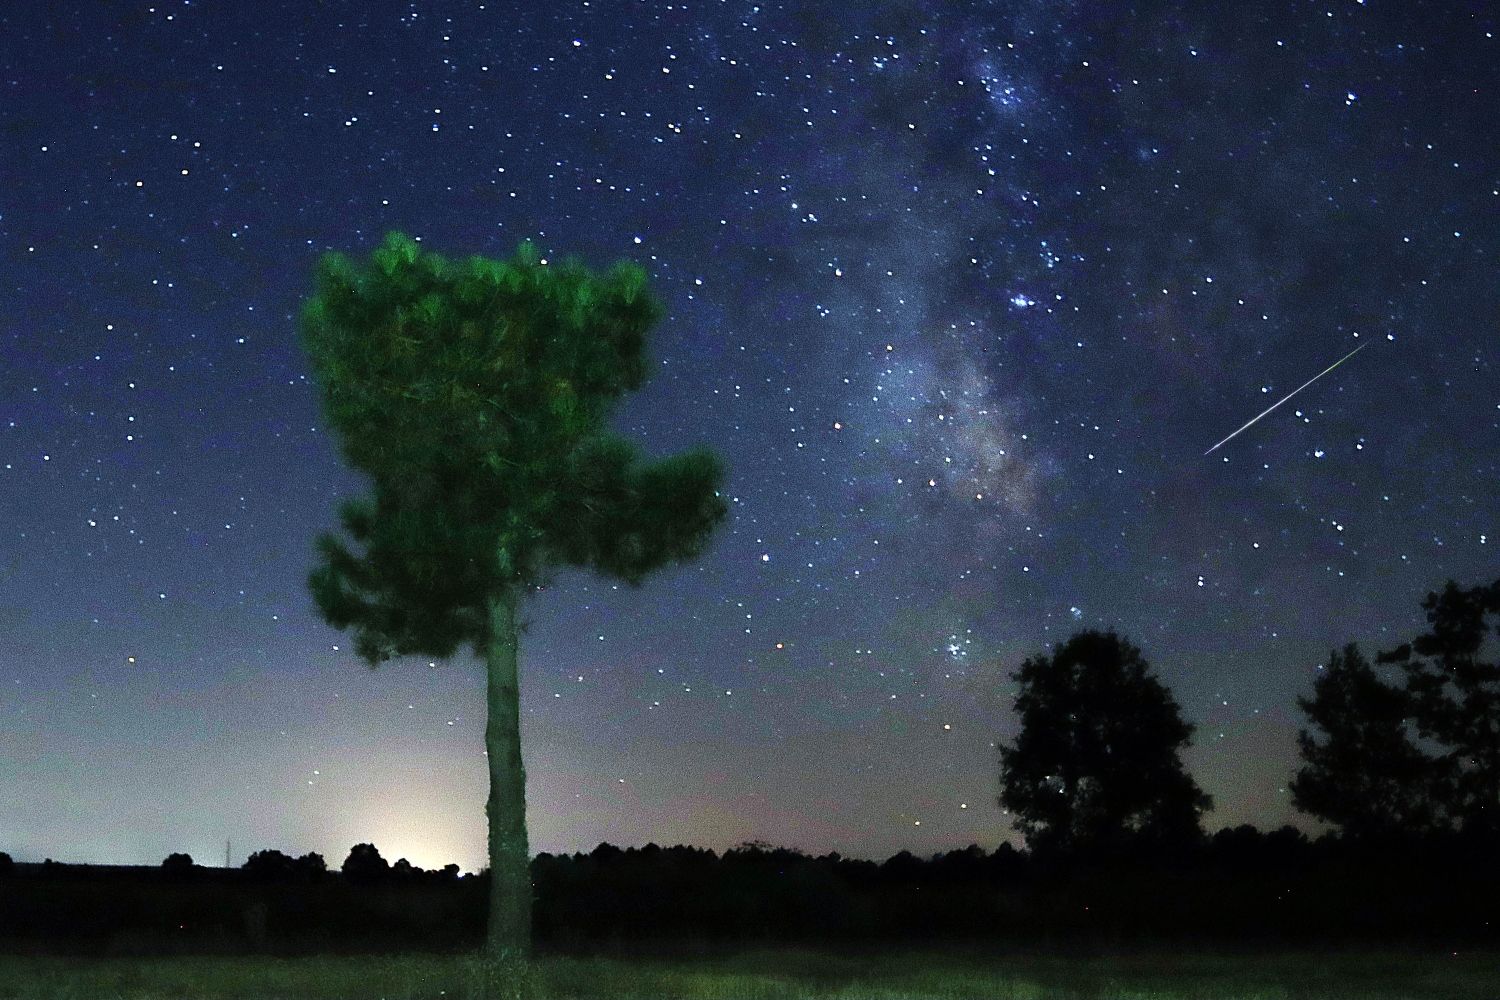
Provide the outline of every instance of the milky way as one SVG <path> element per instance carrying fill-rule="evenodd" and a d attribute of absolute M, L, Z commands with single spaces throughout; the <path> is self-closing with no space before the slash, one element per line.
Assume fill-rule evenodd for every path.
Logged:
<path fill-rule="evenodd" d="M 507 255 L 522 238 L 600 266 L 625 256 L 646 265 L 669 313 L 650 344 L 655 375 L 617 422 L 661 453 L 704 442 L 726 455 L 732 515 L 710 553 L 635 590 L 571 573 L 528 603 L 522 691 L 533 848 L 556 851 L 652 841 L 724 848 L 750 838 L 865 857 L 1015 839 L 997 805 L 997 745 L 1014 734 L 1012 669 L 1080 627 L 1116 628 L 1138 643 L 1199 729 L 1187 761 L 1218 804 L 1207 825 L 1301 823 L 1287 802 L 1300 694 L 1335 645 L 1391 646 L 1413 634 L 1427 589 L 1497 576 L 1496 220 L 1500 218 L 1495 17 L 1479 4 L 909 4 L 616 4 L 21 4 L 0 14 L 0 308 L 0 800 L 0 848 L 22 859 L 158 862 L 170 850 L 220 858 L 225 843 L 341 856 L 358 839 L 425 865 L 483 857 L 482 685 L 477 663 L 410 658 L 369 673 L 315 613 L 303 581 L 340 500 L 364 489 L 324 427 L 293 319 L 321 252 L 364 253 L 395 228 L 444 253 Z M 1364 339 L 1382 343 L 1207 460 L 1202 445 Z"/>

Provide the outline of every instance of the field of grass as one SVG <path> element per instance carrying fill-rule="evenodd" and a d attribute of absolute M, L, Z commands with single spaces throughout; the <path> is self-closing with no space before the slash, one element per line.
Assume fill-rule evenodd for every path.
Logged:
<path fill-rule="evenodd" d="M 723 957 L 683 959 L 543 956 L 536 964 L 538 997 L 623 1000 L 902 1000 L 913 997 L 952 1000 L 1190 1000 L 1405 1000 L 1500 1000 L 1500 954 L 1335 952 L 1262 956 L 1159 953 L 1085 957 L 957 952 L 886 952 L 869 958 L 791 950 L 756 950 Z M 348 1000 L 454 1000 L 477 997 L 478 966 L 471 956 L 408 955 L 396 957 L 197 957 L 96 959 L 0 956 L 0 997 L 30 1000 L 205 1000 L 221 998 Z"/>

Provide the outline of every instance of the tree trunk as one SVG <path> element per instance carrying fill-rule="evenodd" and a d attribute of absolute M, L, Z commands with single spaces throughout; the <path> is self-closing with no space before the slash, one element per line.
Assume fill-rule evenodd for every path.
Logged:
<path fill-rule="evenodd" d="M 489 832 L 490 902 L 485 955 L 484 994 L 492 1000 L 518 1000 L 527 996 L 531 934 L 532 887 L 525 807 L 525 775 L 520 742 L 519 715 L 518 634 L 516 619 L 517 592 L 508 586 L 490 600 L 486 647 L 487 703 L 486 745 L 490 783 L 487 811 Z"/>

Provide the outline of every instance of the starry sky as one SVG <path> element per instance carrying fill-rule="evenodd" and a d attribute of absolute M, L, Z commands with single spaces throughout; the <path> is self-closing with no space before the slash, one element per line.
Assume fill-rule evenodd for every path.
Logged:
<path fill-rule="evenodd" d="M 422 865 L 483 865 L 483 673 L 473 658 L 395 660 L 371 672 L 317 615 L 304 581 L 340 500 L 368 489 L 326 429 L 294 319 L 322 252 L 365 254 L 395 229 L 444 254 L 508 256 L 522 239 L 600 267 L 625 257 L 645 265 L 668 312 L 649 344 L 655 375 L 615 419 L 656 454 L 707 443 L 727 458 L 730 516 L 705 556 L 631 588 L 570 570 L 526 605 L 522 703 L 532 851 L 680 842 L 723 850 L 747 839 L 871 858 L 1017 841 L 998 805 L 997 744 L 1014 736 L 1012 669 L 1081 628 L 1115 628 L 1138 644 L 1199 730 L 1185 761 L 1217 803 L 1205 826 L 1302 824 L 1287 796 L 1302 694 L 1335 644 L 1386 648 L 1415 634 L 1428 589 L 1494 579 L 1500 559 L 1500 286 L 1495 267 L 1500 221 L 1500 15 L 1486 3 L 1367 0 L 1252 4 L 904 2 L 866 5 L 616 1 L 324 3 L 132 2 L 11 4 L 0 15 L 0 848 L 21 859 L 153 864 L 177 849 L 209 862 L 263 847 L 342 858 L 357 840 Z M 1211 455 L 1211 445 L 1359 344 L 1365 350 Z"/>

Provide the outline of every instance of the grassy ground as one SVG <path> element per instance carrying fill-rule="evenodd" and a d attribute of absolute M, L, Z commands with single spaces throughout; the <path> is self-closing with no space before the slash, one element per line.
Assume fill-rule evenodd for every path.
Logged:
<path fill-rule="evenodd" d="M 1500 1000 L 1500 954 L 1335 953 L 1262 956 L 1154 953 L 1082 958 L 976 953 L 889 952 L 866 958 L 787 950 L 762 950 L 715 958 L 683 959 L 544 957 L 537 964 L 539 997 L 626 1000 L 901 1000 L 914 997 L 953 1000 L 1116 1000 L 1397 1000 Z M 456 1000 L 477 997 L 477 965 L 469 956 L 409 955 L 397 957 L 201 957 L 92 959 L 0 956 L 0 997 L 33 1000 L 205 1000 L 221 998 L 352 1000 Z"/>

